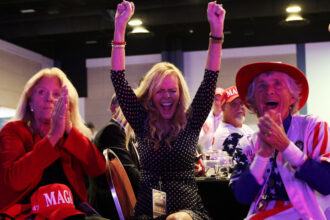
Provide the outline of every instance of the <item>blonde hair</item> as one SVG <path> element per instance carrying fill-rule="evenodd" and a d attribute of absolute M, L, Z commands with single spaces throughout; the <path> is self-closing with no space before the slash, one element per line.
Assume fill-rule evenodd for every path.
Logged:
<path fill-rule="evenodd" d="M 156 64 L 149 70 L 140 83 L 139 87 L 135 91 L 138 98 L 141 102 L 144 107 L 148 110 L 149 114 L 150 137 L 150 141 L 154 142 L 156 150 L 159 146 L 159 142 L 165 134 L 165 128 L 156 123 L 161 117 L 159 112 L 152 102 L 152 97 L 157 91 L 166 76 L 173 75 L 177 77 L 179 86 L 179 93 L 180 95 L 179 102 L 173 117 L 170 121 L 170 126 L 171 128 L 168 136 L 165 140 L 166 144 L 170 147 L 170 142 L 174 139 L 185 126 L 187 122 L 187 118 L 186 113 L 188 106 L 190 102 L 190 96 L 188 88 L 181 71 L 172 64 L 167 62 L 161 62 Z"/>
<path fill-rule="evenodd" d="M 17 106 L 15 115 L 12 119 L 12 121 L 20 120 L 24 120 L 28 122 L 28 123 L 34 120 L 33 114 L 30 109 L 29 104 L 30 99 L 33 91 L 35 87 L 40 81 L 43 77 L 50 76 L 54 76 L 58 78 L 60 82 L 61 86 L 66 86 L 68 90 L 69 103 L 70 119 L 73 125 L 83 134 L 90 139 L 92 138 L 92 134 L 90 130 L 84 123 L 79 112 L 78 105 L 78 94 L 75 88 L 63 71 L 55 67 L 50 68 L 46 68 L 41 70 L 34 75 L 29 79 L 25 85 Z"/>

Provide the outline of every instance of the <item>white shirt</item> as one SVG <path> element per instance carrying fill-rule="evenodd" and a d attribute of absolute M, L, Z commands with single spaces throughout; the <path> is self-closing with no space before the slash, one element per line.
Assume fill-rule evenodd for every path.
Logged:
<path fill-rule="evenodd" d="M 214 144 L 213 145 L 212 150 L 226 150 L 231 157 L 233 152 L 234 151 L 238 144 L 238 143 L 242 144 L 241 142 L 247 141 L 247 139 L 242 137 L 247 136 L 253 134 L 254 132 L 250 127 L 244 124 L 240 127 L 236 127 L 231 124 L 223 122 L 222 122 L 216 131 L 215 136 Z"/>
<path fill-rule="evenodd" d="M 198 144 L 201 145 L 202 149 L 202 152 L 211 148 L 214 141 L 214 135 L 217 129 L 222 122 L 223 116 L 222 111 L 218 116 L 214 116 L 213 113 L 213 111 L 211 111 L 211 112 L 206 120 L 200 133 L 199 138 Z"/>

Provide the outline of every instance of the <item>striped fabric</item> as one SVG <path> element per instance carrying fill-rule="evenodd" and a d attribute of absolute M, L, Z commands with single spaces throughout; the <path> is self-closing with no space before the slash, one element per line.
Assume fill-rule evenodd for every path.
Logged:
<path fill-rule="evenodd" d="M 321 189 L 328 188 L 324 186 L 330 181 L 325 177 L 329 176 L 329 170 L 319 171 L 317 164 L 324 162 L 330 163 L 330 143 L 328 138 L 330 130 L 328 124 L 317 117 L 310 115 L 293 115 L 291 123 L 287 135 L 293 145 L 301 150 L 308 158 L 314 161 L 305 162 L 304 171 L 300 171 L 301 167 L 297 168 L 292 166 L 283 153 L 279 152 L 276 160 L 276 164 L 283 183 L 287 192 L 289 200 L 284 202 L 279 198 L 275 198 L 261 196 L 261 200 L 257 194 L 255 197 L 259 202 L 257 207 L 253 201 L 247 219 L 297 219 L 301 218 L 306 219 L 330 219 L 330 195 L 323 195 L 315 189 L 311 187 L 310 182 L 315 187 Z M 241 154 L 236 154 L 237 169 L 232 177 L 231 184 L 240 179 L 240 175 L 247 169 L 252 162 L 260 146 L 256 133 L 251 137 L 249 146 L 241 146 L 242 150 Z M 273 165 L 271 160 L 266 167 L 264 178 L 267 181 L 269 174 L 268 170 L 272 170 Z M 322 166 L 324 168 L 330 166 Z M 266 193 L 268 187 L 266 185 Z M 288 207 L 292 204 L 292 208 Z M 281 216 L 281 218 L 276 217 Z M 296 216 L 292 218 L 289 217 Z"/>

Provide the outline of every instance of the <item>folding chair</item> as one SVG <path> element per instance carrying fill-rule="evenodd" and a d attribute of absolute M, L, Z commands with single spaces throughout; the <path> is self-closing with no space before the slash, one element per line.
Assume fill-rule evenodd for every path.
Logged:
<path fill-rule="evenodd" d="M 112 197 L 114 201 L 118 214 L 120 220 L 130 219 L 133 214 L 133 210 L 136 203 L 135 195 L 130 181 L 124 168 L 122 164 L 117 156 L 111 149 L 108 148 L 103 151 L 106 161 L 106 175 Z"/>

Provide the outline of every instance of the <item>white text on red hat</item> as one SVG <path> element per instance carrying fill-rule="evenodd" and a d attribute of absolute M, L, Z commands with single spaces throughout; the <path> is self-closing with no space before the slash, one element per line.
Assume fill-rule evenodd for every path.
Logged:
<path fill-rule="evenodd" d="M 47 204 L 46 207 L 53 206 L 51 205 L 66 204 L 73 204 L 73 200 L 71 194 L 68 190 L 63 190 L 63 196 L 60 190 L 57 190 L 57 198 L 56 199 L 55 193 L 56 191 L 51 191 L 50 193 L 50 197 L 48 193 L 43 193 L 43 195 Z"/>
<path fill-rule="evenodd" d="M 232 89 L 226 90 L 226 93 L 227 97 L 231 97 L 233 95 L 238 94 L 237 90 L 234 86 Z"/>

